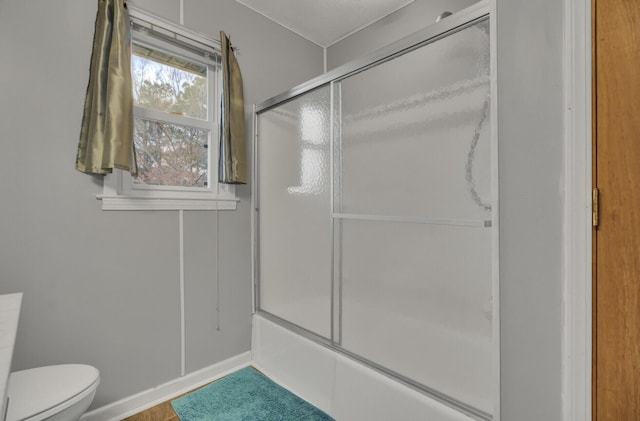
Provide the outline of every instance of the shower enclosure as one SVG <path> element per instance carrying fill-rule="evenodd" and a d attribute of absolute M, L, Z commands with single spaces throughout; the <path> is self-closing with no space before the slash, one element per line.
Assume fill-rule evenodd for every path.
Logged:
<path fill-rule="evenodd" d="M 492 134 L 490 19 L 486 3 L 481 3 L 431 25 L 424 30 L 361 59 L 341 67 L 256 106 L 254 116 L 254 250 L 255 311 L 273 321 L 367 365 L 477 419 L 492 419 L 497 381 L 498 342 L 497 303 L 497 142 Z"/>

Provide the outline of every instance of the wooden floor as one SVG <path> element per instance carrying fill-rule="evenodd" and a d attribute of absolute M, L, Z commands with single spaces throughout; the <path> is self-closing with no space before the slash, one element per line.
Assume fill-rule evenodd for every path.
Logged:
<path fill-rule="evenodd" d="M 173 409 L 169 401 L 167 401 L 144 411 L 126 418 L 122 421 L 181 421 L 177 415 Z"/>
<path fill-rule="evenodd" d="M 180 421 L 180 419 L 171 406 L 171 401 L 172 401 L 188 394 L 205 387 L 225 377 L 222 377 L 210 383 L 203 385 L 181 395 L 172 398 L 162 403 L 126 418 L 122 419 L 122 421 Z M 260 372 L 256 367 L 250 366 L 256 371 Z"/>
<path fill-rule="evenodd" d="M 194 391 L 206 386 L 208 385 L 204 385 L 200 387 L 185 393 L 141 412 L 123 419 L 122 421 L 181 421 L 173 409 L 170 402 Z"/>

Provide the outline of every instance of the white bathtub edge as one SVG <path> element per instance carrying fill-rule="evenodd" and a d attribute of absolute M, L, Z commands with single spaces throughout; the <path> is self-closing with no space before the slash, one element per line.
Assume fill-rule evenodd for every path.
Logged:
<path fill-rule="evenodd" d="M 259 315 L 254 315 L 253 328 L 253 365 L 273 380 L 338 420 L 345 421 L 364 419 L 373 421 L 393 419 L 400 421 L 423 419 L 438 421 L 472 421 L 472 418 L 367 367 L 355 361 L 292 332 Z"/>

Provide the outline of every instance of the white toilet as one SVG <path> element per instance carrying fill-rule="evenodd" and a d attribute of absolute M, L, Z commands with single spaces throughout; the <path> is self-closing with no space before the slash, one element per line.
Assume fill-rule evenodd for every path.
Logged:
<path fill-rule="evenodd" d="M 93 399 L 100 380 L 99 372 L 96 368 L 87 365 L 68 364 L 42 367 L 10 373 L 8 388 L 9 405 L 8 403 L 7 421 L 77 421 L 87 410 Z"/>

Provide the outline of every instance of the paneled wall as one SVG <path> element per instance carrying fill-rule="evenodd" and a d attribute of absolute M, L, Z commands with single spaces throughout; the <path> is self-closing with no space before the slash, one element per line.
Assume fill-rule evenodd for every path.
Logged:
<path fill-rule="evenodd" d="M 89 363 L 100 369 L 102 381 L 93 404 L 93 409 L 179 377 L 181 364 L 179 216 L 175 211 L 140 212 L 103 211 L 95 195 L 102 192 L 102 179 L 77 172 L 74 165 L 89 65 L 97 1 L 72 0 L 62 1 L 0 1 L 0 146 L 0 293 L 25 292 L 13 370 L 58 363 Z M 249 350 L 251 330 L 250 186 L 240 186 L 238 210 L 220 212 L 217 229 L 215 212 L 184 212 L 184 239 L 186 339 L 186 369 L 187 373 Z M 250 105 L 323 72 L 321 48 L 233 1 L 184 0 L 184 22 L 187 28 L 218 38 L 218 31 L 224 29 L 239 49 L 238 58 L 244 76 L 248 134 L 250 130 Z M 180 0 L 131 0 L 131 4 L 175 22 L 180 22 Z M 216 274 L 219 274 L 220 318 L 216 319 Z M 221 260 L 216 268 L 216 254 Z"/>
<path fill-rule="evenodd" d="M 0 6 L 0 173 L 0 293 L 25 292 L 14 369 L 66 362 L 82 362 L 96 365 L 103 374 L 94 408 L 179 376 L 180 363 L 178 281 L 178 218 L 175 212 L 103 212 L 94 196 L 101 191 L 101 180 L 76 172 L 73 168 L 87 77 L 96 1 L 2 0 Z M 500 221 L 501 228 L 502 416 L 504 420 L 561 420 L 562 226 L 563 87 L 562 72 L 563 15 L 558 1 L 497 0 L 499 138 L 501 150 Z M 195 250 L 187 260 L 187 364 L 189 371 L 249 349 L 250 278 L 249 187 L 241 187 L 238 211 L 220 213 L 220 233 L 216 233 L 210 211 L 185 214 L 185 250 Z M 224 28 L 240 48 L 239 60 L 244 74 L 247 103 L 258 102 L 322 72 L 322 50 L 231 0 L 185 0 L 185 22 L 189 28 L 215 36 Z M 418 1 L 327 49 L 328 69 L 409 34 L 435 19 L 438 13 L 424 12 L 430 0 Z M 212 235 L 220 237 L 221 332 L 215 334 L 215 309 L 201 304 L 216 301 L 208 274 L 214 270 Z M 172 20 L 179 20 L 179 0 L 138 0 L 131 3 Z M 458 10 L 474 1 L 441 2 L 443 10 Z"/>

